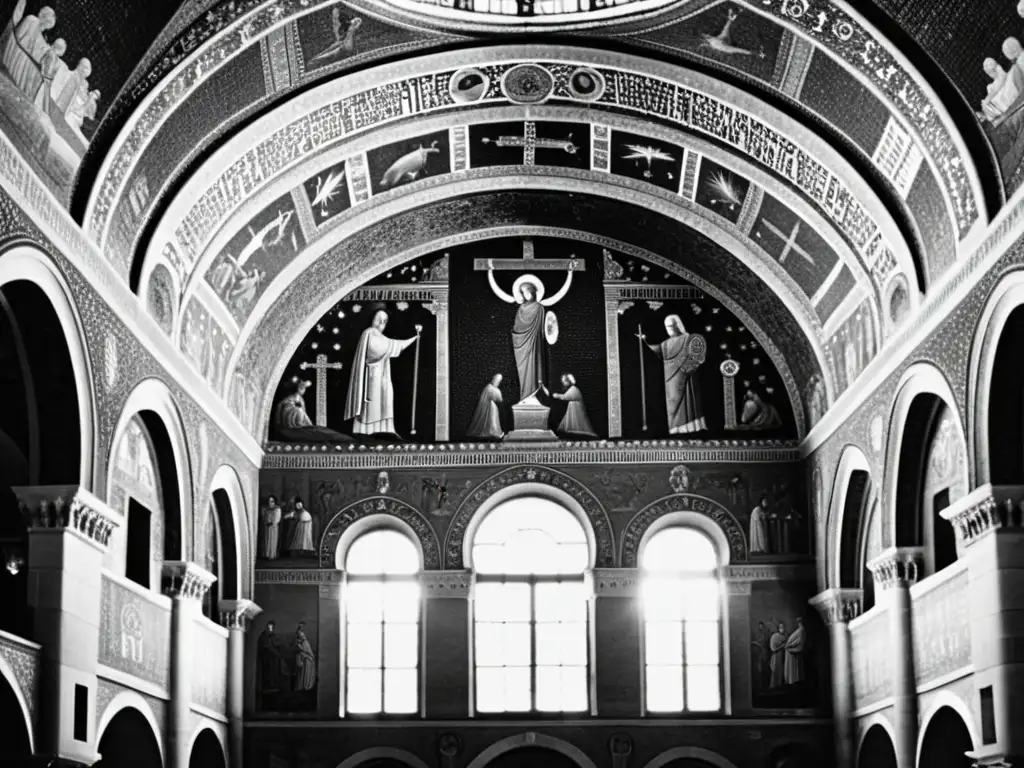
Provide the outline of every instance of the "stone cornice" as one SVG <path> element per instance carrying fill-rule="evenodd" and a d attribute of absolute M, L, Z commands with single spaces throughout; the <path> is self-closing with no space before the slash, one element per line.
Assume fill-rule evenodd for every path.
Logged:
<path fill-rule="evenodd" d="M 107 547 L 113 530 L 120 524 L 119 517 L 109 506 L 93 494 L 78 486 L 32 486 L 13 488 L 19 502 L 19 508 L 30 530 L 72 530 L 100 547 Z"/>
<path fill-rule="evenodd" d="M 834 588 L 823 591 L 809 600 L 809 604 L 817 610 L 827 625 L 832 626 L 838 623 L 846 624 L 861 615 L 863 608 L 863 589 L 847 589 Z"/>
<path fill-rule="evenodd" d="M 921 566 L 923 559 L 923 547 L 894 547 L 886 550 L 880 555 L 868 563 L 868 568 L 872 571 L 875 585 L 881 590 L 887 589 L 898 586 L 908 587 L 916 583 L 921 574 Z"/>
<path fill-rule="evenodd" d="M 939 514 L 953 525 L 960 547 L 966 547 L 971 545 L 993 531 L 1009 528 L 1021 529 L 1024 525 L 1024 486 L 997 486 L 986 484 L 979 487 Z"/>
<path fill-rule="evenodd" d="M 163 593 L 170 597 L 201 601 L 217 577 L 194 563 L 186 561 L 166 561 L 163 566 L 163 576 L 164 582 Z"/>
<path fill-rule="evenodd" d="M 638 596 L 640 583 L 640 573 L 638 568 L 597 568 L 592 571 L 593 594 L 598 597 L 610 597 L 633 598 Z"/>
<path fill-rule="evenodd" d="M 343 570 L 311 568 L 306 569 L 298 568 L 293 569 L 275 568 L 267 568 L 265 569 L 257 569 L 255 573 L 255 583 L 260 584 L 341 584 L 344 577 Z"/>
<path fill-rule="evenodd" d="M 471 593 L 473 581 L 473 573 L 468 570 L 440 570 L 436 571 L 427 571 L 420 574 L 420 582 L 423 588 L 423 595 L 427 598 L 468 598 Z"/>
<path fill-rule="evenodd" d="M 725 566 L 721 570 L 721 578 L 727 582 L 798 581 L 813 581 L 816 577 L 813 563 L 754 564 L 742 564 Z"/>
<path fill-rule="evenodd" d="M 220 624 L 230 630 L 246 630 L 250 621 L 262 612 L 262 608 L 252 601 L 244 599 L 236 600 L 221 600 L 218 607 Z"/>

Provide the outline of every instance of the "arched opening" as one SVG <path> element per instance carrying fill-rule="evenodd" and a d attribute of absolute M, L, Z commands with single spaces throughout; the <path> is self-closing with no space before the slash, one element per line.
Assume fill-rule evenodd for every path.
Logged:
<path fill-rule="evenodd" d="M 359 764 L 356 768 L 411 768 L 409 764 L 393 757 L 377 757 L 365 761 Z"/>
<path fill-rule="evenodd" d="M 237 560 L 238 556 L 230 496 L 225 489 L 219 488 L 213 491 L 208 509 L 205 527 L 205 541 L 202 567 L 214 575 L 216 579 L 204 598 L 204 614 L 215 623 L 218 619 L 220 600 L 238 599 L 238 567 Z"/>
<path fill-rule="evenodd" d="M 696 758 L 681 758 L 671 761 L 664 766 L 664 768 L 717 768 L 713 764 Z"/>
<path fill-rule="evenodd" d="M 929 721 L 922 738 L 917 764 L 921 768 L 968 768 L 973 764 L 973 760 L 966 757 L 966 753 L 974 749 L 970 732 L 960 715 L 952 707 L 942 706 Z"/>
<path fill-rule="evenodd" d="M 487 764 L 487 768 L 581 768 L 578 764 L 568 756 L 555 750 L 541 747 L 522 747 L 507 751 L 497 756 Z"/>
<path fill-rule="evenodd" d="M 169 432 L 161 417 L 154 412 L 146 410 L 138 414 L 148 433 L 154 450 L 164 515 L 163 560 L 168 561 L 182 560 L 181 502 L 178 484 L 178 472 L 171 439 Z"/>
<path fill-rule="evenodd" d="M 213 731 L 207 728 L 198 735 L 193 744 L 189 760 L 189 768 L 225 768 L 226 765 L 223 748 Z"/>
<path fill-rule="evenodd" d="M 866 612 L 874 606 L 875 602 L 874 575 L 868 565 L 882 553 L 881 522 L 880 505 L 877 498 L 864 518 L 857 551 L 857 567 L 860 572 L 860 586 L 862 590 L 862 611 Z"/>
<path fill-rule="evenodd" d="M 101 760 L 93 765 L 103 768 L 162 768 L 162 763 L 159 746 L 149 722 L 139 711 L 131 707 L 125 707 L 116 713 L 103 732 L 99 742 L 98 750 L 101 756 Z"/>
<path fill-rule="evenodd" d="M 895 526 L 896 546 L 924 546 L 924 576 L 934 573 L 955 561 L 957 557 L 955 534 L 951 524 L 941 517 L 941 512 L 966 493 L 966 447 L 955 416 L 944 400 L 936 394 L 926 392 L 916 395 L 911 403 L 904 426 L 900 451 L 896 489 Z"/>
<path fill-rule="evenodd" d="M 857 588 L 861 586 L 861 570 L 858 556 L 861 550 L 860 544 L 866 518 L 868 498 L 870 494 L 871 482 L 869 472 L 862 470 L 856 470 L 850 474 L 843 506 L 842 526 L 840 536 L 839 571 L 840 575 L 839 586 L 843 588 Z"/>
<path fill-rule="evenodd" d="M 1019 362 L 1021 353 L 1024 348 L 1024 304 L 1011 312 L 1001 332 L 991 373 L 987 413 L 990 474 L 990 482 L 999 485 L 1015 485 L 1024 484 L 1024 380 L 1019 374 Z"/>
<path fill-rule="evenodd" d="M 0 763 L 7 760 L 14 764 L 20 759 L 29 757 L 32 753 L 32 745 L 27 723 L 25 711 L 11 683 L 5 675 L 0 674 L 0 720 L 4 725 L 3 748 Z"/>
<path fill-rule="evenodd" d="M 857 768 L 897 768 L 897 759 L 892 741 L 888 733 L 883 726 L 876 724 L 867 731 L 862 742 L 857 760 Z"/>

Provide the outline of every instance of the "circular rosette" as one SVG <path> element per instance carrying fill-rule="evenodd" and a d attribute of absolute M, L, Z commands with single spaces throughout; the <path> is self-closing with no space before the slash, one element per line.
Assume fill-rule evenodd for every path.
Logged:
<path fill-rule="evenodd" d="M 687 349 L 691 357 L 699 360 L 703 360 L 706 354 L 707 348 L 707 344 L 705 338 L 699 334 L 691 334 L 687 342 Z"/>
<path fill-rule="evenodd" d="M 473 103 L 479 101 L 485 97 L 490 86 L 490 77 L 478 68 L 468 67 L 454 73 L 449 82 L 449 92 L 455 102 L 461 104 Z"/>
<path fill-rule="evenodd" d="M 545 337 L 549 345 L 553 345 L 557 342 L 559 334 L 559 327 L 557 317 L 554 312 L 548 311 L 546 314 L 544 327 Z"/>
<path fill-rule="evenodd" d="M 550 72 L 543 67 L 533 64 L 520 64 L 509 69 L 503 76 L 501 82 L 502 91 L 512 102 L 520 104 L 534 104 L 542 102 L 550 96 L 554 87 L 554 80 Z"/>
<path fill-rule="evenodd" d="M 571 74 L 568 81 L 568 90 L 574 98 L 585 101 L 595 101 L 603 95 L 606 86 L 604 77 L 597 70 L 587 67 L 580 67 Z"/>

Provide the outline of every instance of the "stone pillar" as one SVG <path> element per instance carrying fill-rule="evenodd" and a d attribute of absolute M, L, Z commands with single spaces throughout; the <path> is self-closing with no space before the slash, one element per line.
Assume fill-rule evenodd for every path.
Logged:
<path fill-rule="evenodd" d="M 323 573 L 323 579 L 318 587 L 318 614 L 317 653 L 318 661 L 317 712 L 322 717 L 332 719 L 339 717 L 342 713 L 342 686 L 344 682 L 342 674 L 343 655 L 341 641 L 344 633 L 342 627 L 343 572 L 339 570 L 330 570 Z"/>
<path fill-rule="evenodd" d="M 723 620 L 723 626 L 729 630 L 725 640 L 721 662 L 724 676 L 729 682 L 729 689 L 723 692 L 723 710 L 727 715 L 743 711 L 752 711 L 753 682 L 751 678 L 751 638 L 750 605 L 752 582 L 749 578 L 731 578 L 727 576 L 724 585 L 726 592 Z"/>
<path fill-rule="evenodd" d="M 918 705 L 916 688 L 910 587 L 917 581 L 924 553 L 920 547 L 889 548 L 868 564 L 874 578 L 875 588 L 880 600 L 887 600 L 887 614 L 890 625 L 889 631 L 895 727 L 894 745 L 899 768 L 915 768 L 918 730 Z"/>
<path fill-rule="evenodd" d="M 28 601 L 34 612 L 34 640 L 42 645 L 39 710 L 36 719 L 36 753 L 59 760 L 61 764 L 90 765 L 97 760 L 96 708 L 103 559 L 113 530 L 119 523 L 119 516 L 99 499 L 80 487 L 51 487 L 14 488 L 29 525 L 28 582 Z M 80 730 L 76 733 L 76 690 L 81 686 L 87 693 L 87 708 L 77 713 Z"/>
<path fill-rule="evenodd" d="M 633 718 L 643 715 L 645 708 L 642 683 L 644 671 L 641 665 L 641 610 L 639 572 L 636 568 L 602 568 L 592 571 L 594 600 L 591 631 L 593 642 L 592 660 L 596 690 L 591 709 L 598 715 L 607 718 Z"/>
<path fill-rule="evenodd" d="M 835 731 L 836 768 L 853 768 L 855 760 L 853 721 L 853 687 L 850 642 L 848 622 L 860 615 L 862 608 L 862 589 L 829 589 L 811 598 L 810 603 L 821 615 L 830 632 L 832 673 L 833 719 Z"/>
<path fill-rule="evenodd" d="M 465 570 L 423 572 L 421 579 L 423 590 L 423 655 L 420 662 L 424 670 L 423 679 L 424 690 L 421 698 L 423 716 L 432 719 L 463 718 L 469 717 L 473 707 L 472 677 L 470 667 L 472 633 L 470 603 L 472 588 L 472 572 Z"/>
<path fill-rule="evenodd" d="M 978 697 L 973 703 L 982 716 L 977 728 L 982 745 L 969 755 L 978 767 L 1005 768 L 1024 765 L 1024 733 L 1020 726 L 1024 718 L 1024 605 L 1020 598 L 1024 589 L 1024 486 L 994 486 L 986 484 L 941 512 L 954 525 L 960 557 L 967 560 L 973 676 L 973 686 Z M 981 702 L 981 691 L 991 688 L 991 708 Z"/>
<path fill-rule="evenodd" d="M 244 714 L 244 671 L 245 635 L 249 622 L 263 610 L 253 602 L 244 600 L 222 600 L 219 605 L 220 622 L 229 632 L 228 640 L 226 712 L 229 720 L 229 765 L 233 768 L 243 768 Z"/>
<path fill-rule="evenodd" d="M 164 563 L 163 571 L 164 593 L 172 599 L 171 621 L 170 676 L 168 714 L 165 742 L 167 754 L 166 768 L 189 768 L 189 744 L 192 728 L 190 709 L 192 697 L 192 664 L 194 623 L 201 614 L 202 601 L 216 577 L 193 563 L 182 561 L 169 561 Z"/>

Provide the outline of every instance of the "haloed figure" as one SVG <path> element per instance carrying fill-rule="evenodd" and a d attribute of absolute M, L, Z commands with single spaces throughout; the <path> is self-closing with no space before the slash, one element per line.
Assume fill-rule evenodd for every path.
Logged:
<path fill-rule="evenodd" d="M 564 391 L 560 393 L 550 393 L 545 386 L 544 391 L 555 399 L 566 402 L 566 413 L 556 429 L 558 433 L 577 436 L 595 437 L 597 436 L 588 418 L 580 389 L 576 385 L 575 377 L 571 373 L 562 374 L 561 383 Z"/>

